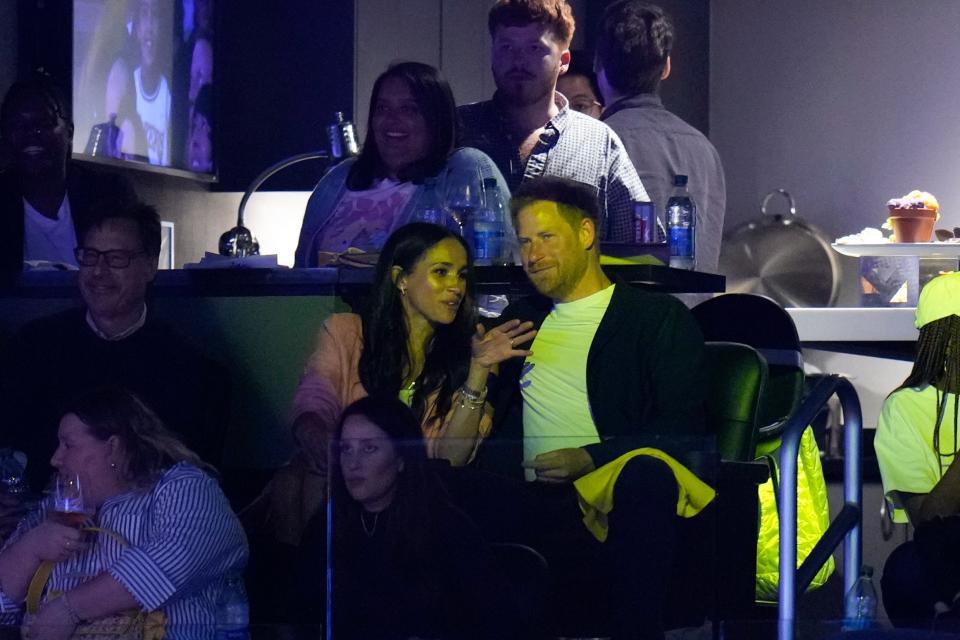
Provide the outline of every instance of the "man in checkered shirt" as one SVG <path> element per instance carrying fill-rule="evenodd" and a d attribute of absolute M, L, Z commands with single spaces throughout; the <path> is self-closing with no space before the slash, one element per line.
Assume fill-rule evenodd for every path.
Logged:
<path fill-rule="evenodd" d="M 489 13 L 488 24 L 492 40 L 492 68 L 497 90 L 492 100 L 463 106 L 458 109 L 461 124 L 458 145 L 479 148 L 493 159 L 513 190 L 523 181 L 546 175 L 565 177 L 595 186 L 601 210 L 600 237 L 604 241 L 633 242 L 633 204 L 649 198 L 619 138 L 607 125 L 570 109 L 568 100 L 555 90 L 558 76 L 567 71 L 570 61 L 569 46 L 575 27 L 572 11 L 566 0 L 498 0 Z"/>

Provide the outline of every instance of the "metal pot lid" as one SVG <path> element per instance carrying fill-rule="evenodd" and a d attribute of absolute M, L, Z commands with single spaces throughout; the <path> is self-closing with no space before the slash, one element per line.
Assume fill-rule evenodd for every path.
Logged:
<path fill-rule="evenodd" d="M 727 292 L 755 293 L 769 296 L 784 306 L 802 307 L 813 306 L 830 306 L 836 299 L 839 288 L 839 262 L 825 234 L 796 215 L 795 201 L 783 188 L 767 193 L 762 202 L 760 219 L 737 227 L 725 236 L 720 257 L 720 271 L 727 277 Z M 771 197 L 779 194 L 786 198 L 790 206 L 789 215 L 767 215 L 767 205 Z"/>

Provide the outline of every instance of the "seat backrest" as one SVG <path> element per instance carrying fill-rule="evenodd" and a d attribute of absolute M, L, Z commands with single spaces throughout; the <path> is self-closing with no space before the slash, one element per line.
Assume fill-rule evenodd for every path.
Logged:
<path fill-rule="evenodd" d="M 550 591 L 550 568 L 544 556 L 532 547 L 523 544 L 522 543 L 492 543 L 490 547 L 496 567 L 504 581 L 500 586 L 505 592 L 496 595 L 500 598 L 498 615 L 510 620 L 510 626 L 517 627 L 518 637 L 537 637 L 537 631 L 543 629 L 546 621 L 548 602 Z"/>
<path fill-rule="evenodd" d="M 758 428 L 758 414 L 767 379 L 767 366 L 762 356 L 753 348 L 745 344 L 732 342 L 706 342 L 705 347 L 706 364 L 710 383 L 707 392 L 706 406 L 708 422 L 717 438 L 717 446 L 722 460 L 752 461 L 755 457 Z"/>
<path fill-rule="evenodd" d="M 733 293 L 714 297 L 694 307 L 692 311 L 707 341 L 723 341 L 743 343 L 756 349 L 767 362 L 768 380 L 758 413 L 761 439 L 779 436 L 779 427 L 798 407 L 802 397 L 804 384 L 803 362 L 799 338 L 792 318 L 777 302 L 764 296 L 753 294 Z"/>

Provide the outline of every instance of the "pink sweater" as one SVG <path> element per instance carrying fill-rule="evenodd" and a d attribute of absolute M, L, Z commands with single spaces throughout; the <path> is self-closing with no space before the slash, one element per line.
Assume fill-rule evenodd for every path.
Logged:
<path fill-rule="evenodd" d="M 341 413 L 349 404 L 368 395 L 359 378 L 358 368 L 363 344 L 361 317 L 351 313 L 332 314 L 325 322 L 318 335 L 317 345 L 306 366 L 305 371 L 293 400 L 293 421 L 305 413 L 313 413 L 319 416 L 327 437 L 331 437 L 339 421 Z M 429 457 L 438 457 L 438 443 L 445 435 L 454 408 L 442 420 L 436 414 L 437 394 L 427 398 L 428 411 L 422 423 L 422 428 Z M 485 412 L 479 426 L 479 435 L 474 450 L 481 440 L 487 436 L 493 422 L 489 412 Z M 453 399 L 453 406 L 457 406 L 458 398 L 456 394 Z"/>
<path fill-rule="evenodd" d="M 368 394 L 359 379 L 358 366 L 363 343 L 361 318 L 355 314 L 343 313 L 330 316 L 319 331 L 316 349 L 309 360 L 293 401 L 292 420 L 306 413 L 313 413 L 320 417 L 321 441 L 330 442 L 345 407 Z M 312 460 L 302 451 L 297 451 L 289 463 L 279 469 L 261 495 L 240 514 L 247 528 L 263 531 L 278 541 L 291 545 L 299 544 L 305 527 L 326 499 L 328 460 Z M 430 410 L 422 424 L 428 456 L 438 458 L 438 444 L 446 432 L 452 410 L 442 421 Z M 474 454 L 481 440 L 489 433 L 492 423 L 491 412 L 485 411 L 479 426 L 479 434 L 473 450 Z M 435 396 L 428 399 L 428 406 L 436 408 Z M 455 406 L 458 401 L 456 395 L 453 400 Z"/>

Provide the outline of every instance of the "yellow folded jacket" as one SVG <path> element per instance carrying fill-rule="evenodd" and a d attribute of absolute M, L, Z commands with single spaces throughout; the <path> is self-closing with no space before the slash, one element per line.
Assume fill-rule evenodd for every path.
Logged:
<path fill-rule="evenodd" d="M 640 254 L 640 255 L 621 257 L 606 255 L 601 255 L 601 265 L 643 265 L 645 264 L 661 266 L 665 266 L 664 262 L 652 255 L 646 254 Z"/>
<path fill-rule="evenodd" d="M 677 505 L 677 515 L 686 518 L 693 517 L 713 501 L 716 495 L 716 491 L 700 479 L 678 461 L 659 449 L 651 448 L 641 448 L 629 452 L 575 481 L 574 486 L 578 493 L 584 524 L 597 540 L 605 542 L 608 532 L 608 514 L 614 509 L 613 498 L 615 485 L 626 463 L 637 456 L 644 455 L 653 457 L 664 462 L 673 472 L 679 488 L 679 497 Z"/>

